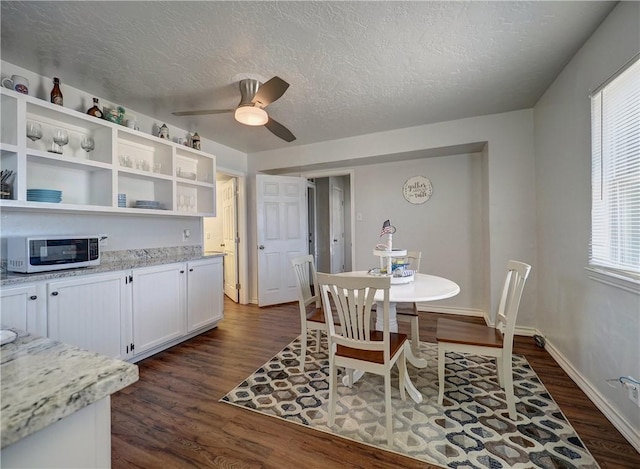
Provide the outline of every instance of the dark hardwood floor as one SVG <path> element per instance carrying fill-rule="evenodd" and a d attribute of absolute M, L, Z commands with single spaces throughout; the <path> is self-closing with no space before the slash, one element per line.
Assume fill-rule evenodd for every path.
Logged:
<path fill-rule="evenodd" d="M 138 363 L 141 380 L 112 396 L 112 467 L 117 468 L 178 468 L 185 467 L 234 468 L 427 468 L 435 467 L 417 461 L 275 419 L 219 402 L 220 398 L 300 334 L 297 303 L 266 308 L 237 305 L 227 300 L 225 304 L 225 318 L 217 328 Z M 640 468 L 640 456 L 555 362 L 546 351 L 535 346 L 532 338 L 516 337 L 515 353 L 524 354 L 602 468 Z M 423 314 L 420 319 L 422 341 L 435 341 L 435 326 L 437 318 L 445 315 Z M 483 322 L 478 318 L 468 318 L 473 322 Z"/>

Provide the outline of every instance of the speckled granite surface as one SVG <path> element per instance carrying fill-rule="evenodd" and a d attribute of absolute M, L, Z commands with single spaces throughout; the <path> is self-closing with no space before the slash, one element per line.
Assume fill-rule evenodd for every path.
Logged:
<path fill-rule="evenodd" d="M 32 335 L 26 332 L 13 329 L 19 336 L 14 342 L 0 346 L 0 368 L 1 448 L 7 446 L 61 419 L 122 389 L 138 380 L 138 367 L 132 364 L 87 351 L 56 341 Z"/>
<path fill-rule="evenodd" d="M 0 278 L 0 286 L 21 284 L 46 280 L 79 276 L 158 265 L 191 261 L 223 256 L 225 254 L 218 252 L 203 253 L 202 245 L 194 246 L 179 246 L 173 247 L 103 252 L 101 256 L 101 265 L 94 267 L 70 269 L 39 273 L 25 274 L 10 272 L 3 272 Z"/>

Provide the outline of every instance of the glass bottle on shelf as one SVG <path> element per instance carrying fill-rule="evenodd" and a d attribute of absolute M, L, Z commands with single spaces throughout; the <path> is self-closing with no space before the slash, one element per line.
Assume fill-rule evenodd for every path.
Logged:
<path fill-rule="evenodd" d="M 104 113 L 100 110 L 99 105 L 99 99 L 94 97 L 93 100 L 93 105 L 89 110 L 88 108 L 87 114 L 95 117 L 102 118 Z"/>
<path fill-rule="evenodd" d="M 200 138 L 197 132 L 192 136 L 192 148 L 197 150 L 201 150 L 201 143 Z"/>
<path fill-rule="evenodd" d="M 51 91 L 51 102 L 58 105 L 62 106 L 63 104 L 63 97 L 62 93 L 60 89 L 60 82 L 59 78 L 55 77 L 54 76 L 53 81 L 54 85 Z"/>

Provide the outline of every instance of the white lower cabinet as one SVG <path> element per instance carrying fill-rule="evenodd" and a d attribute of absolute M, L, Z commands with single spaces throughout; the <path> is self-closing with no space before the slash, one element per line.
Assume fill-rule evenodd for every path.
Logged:
<path fill-rule="evenodd" d="M 47 288 L 48 337 L 57 340 L 115 358 L 126 359 L 128 354 L 130 304 L 128 292 L 127 276 L 122 272 L 105 274 L 91 275 L 71 279 L 49 282 Z"/>
<path fill-rule="evenodd" d="M 213 259 L 189 262 L 187 266 L 188 273 L 187 280 L 187 333 L 217 322 L 223 318 L 223 261 L 221 257 Z"/>
<path fill-rule="evenodd" d="M 137 269 L 133 270 L 132 294 L 133 304 L 133 333 L 134 355 L 140 354 L 178 338 L 186 333 L 186 301 L 185 297 L 186 287 L 186 264 L 169 264 L 165 265 Z"/>
<path fill-rule="evenodd" d="M 184 263 L 176 263 L 101 274 L 93 274 L 26 285 L 4 287 L 0 289 L 0 324 L 25 330 L 115 358 L 126 360 L 138 360 L 179 342 L 181 338 L 196 335 L 198 331 L 213 327 L 223 318 L 223 259 L 217 257 Z"/>
<path fill-rule="evenodd" d="M 0 325 L 7 327 L 13 327 L 41 335 L 46 335 L 46 323 L 39 319 L 39 313 L 44 302 L 44 293 L 39 292 L 39 285 L 33 284 L 34 285 L 7 287 L 0 289 Z"/>

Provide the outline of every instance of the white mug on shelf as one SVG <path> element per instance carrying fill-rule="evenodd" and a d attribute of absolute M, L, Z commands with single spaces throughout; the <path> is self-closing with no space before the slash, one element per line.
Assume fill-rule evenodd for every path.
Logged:
<path fill-rule="evenodd" d="M 2 83 L 5 87 L 24 94 L 28 94 L 29 85 L 29 81 L 24 77 L 17 75 L 12 75 L 10 78 L 8 77 L 2 80 Z"/>

